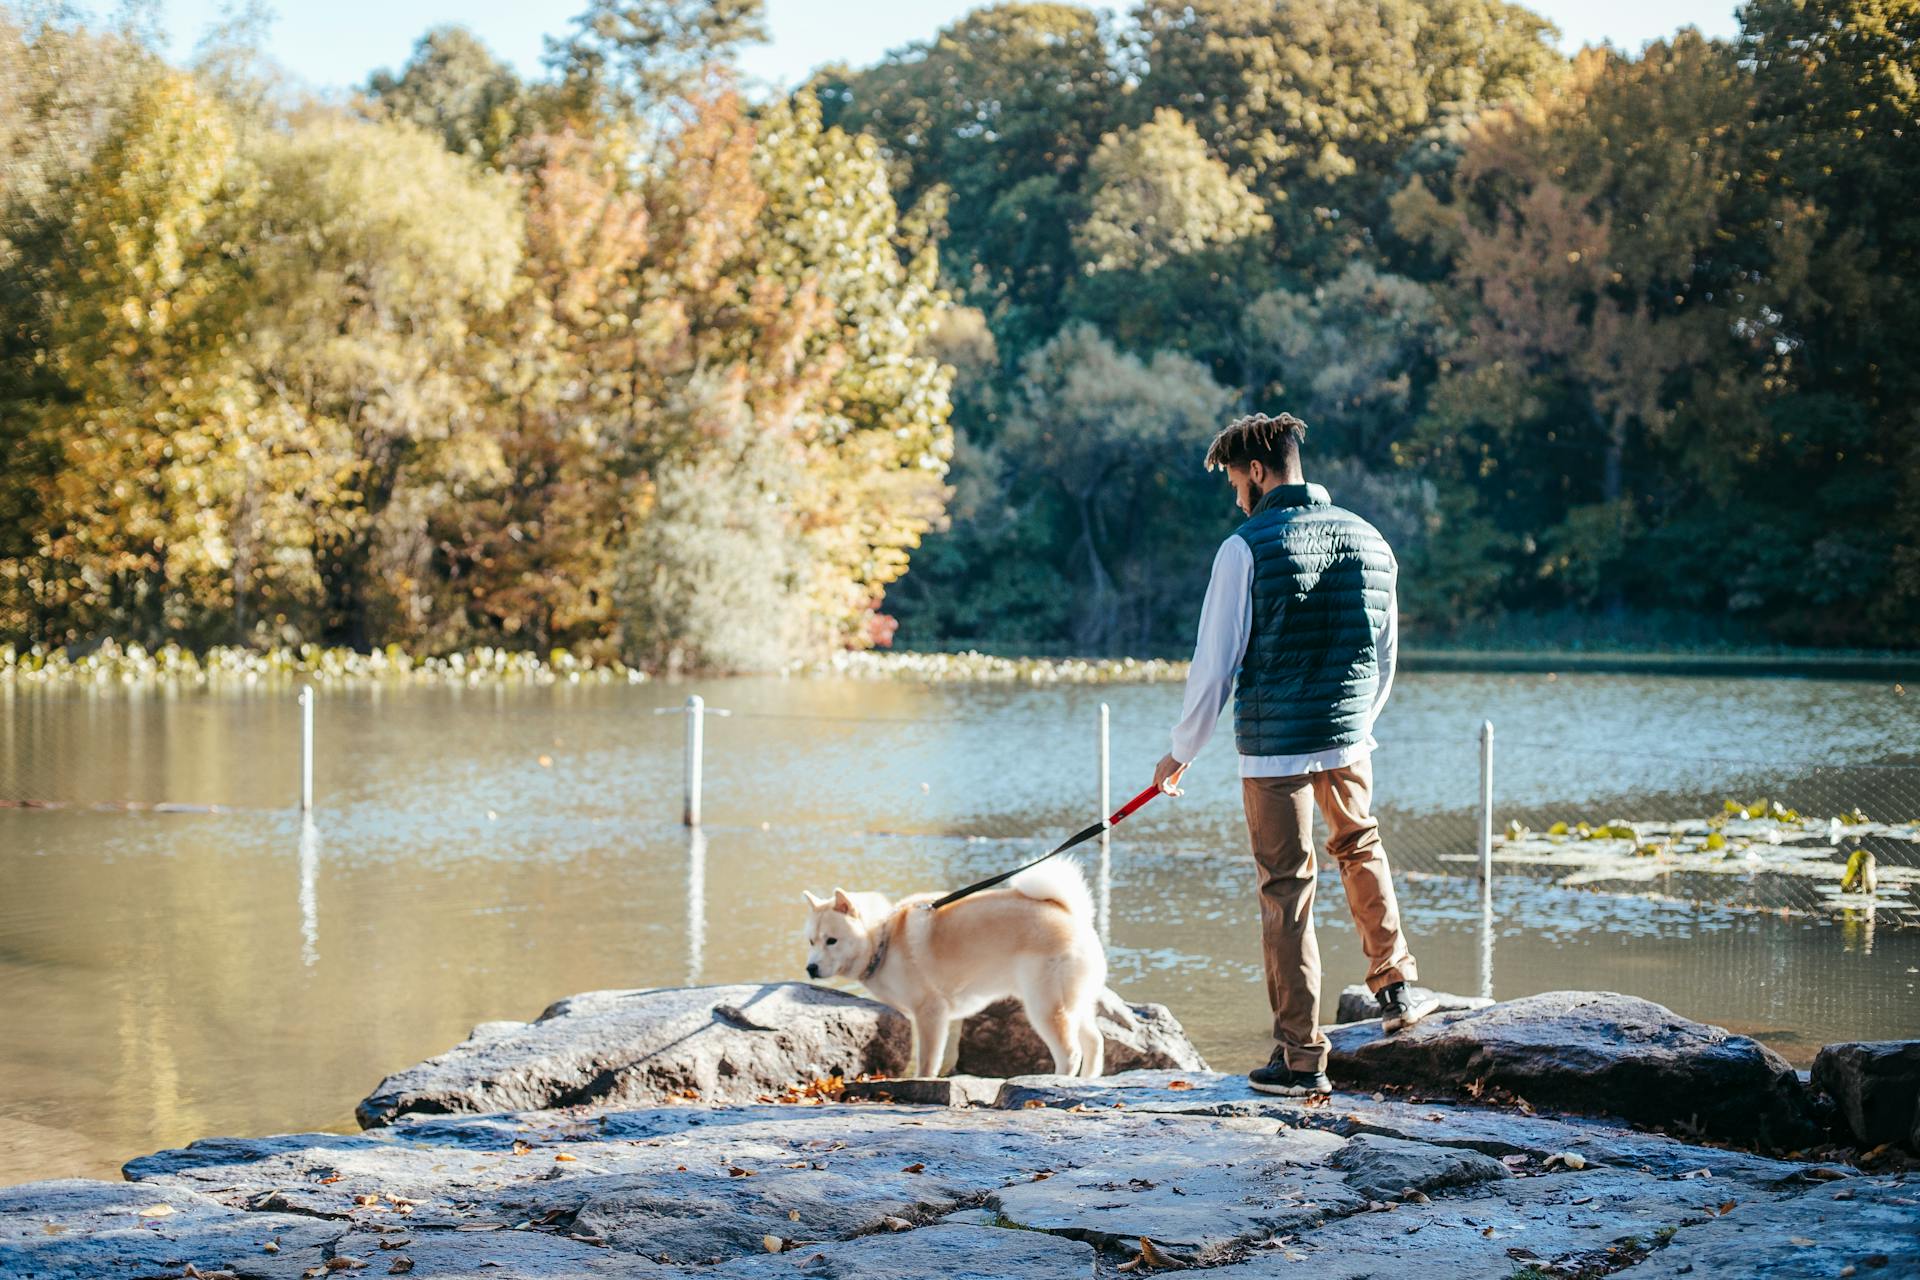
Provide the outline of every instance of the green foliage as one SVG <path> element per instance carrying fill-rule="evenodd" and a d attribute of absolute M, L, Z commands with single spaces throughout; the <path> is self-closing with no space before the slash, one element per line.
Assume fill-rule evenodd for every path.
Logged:
<path fill-rule="evenodd" d="M 368 92 L 391 119 L 405 121 L 440 136 L 449 150 L 494 163 L 504 159 L 510 146 L 531 131 L 533 123 L 529 93 L 509 66 L 495 58 L 472 33 L 458 26 L 440 26 L 419 38 L 407 63 L 397 75 L 382 69 L 369 78 Z"/>
<path fill-rule="evenodd" d="M 1107 134 L 1091 156 L 1088 167 L 1088 212 L 1074 234 L 1087 271 L 1152 270 L 1174 259 L 1266 232 L 1271 226 L 1259 199 L 1240 184 L 1220 161 L 1213 157 L 1196 131 L 1174 109 L 1162 108 L 1144 125 Z"/>

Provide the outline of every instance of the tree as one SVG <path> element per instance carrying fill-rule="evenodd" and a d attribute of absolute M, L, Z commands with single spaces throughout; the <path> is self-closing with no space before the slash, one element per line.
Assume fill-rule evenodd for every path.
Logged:
<path fill-rule="evenodd" d="M 796 298 L 821 297 L 832 319 L 806 342 L 802 361 L 831 373 L 801 414 L 799 432 L 807 456 L 794 494 L 803 532 L 812 548 L 815 612 L 843 643 L 863 641 L 888 585 L 906 571 L 909 553 L 941 513 L 947 496 L 943 481 L 953 444 L 947 424 L 952 372 L 925 351 L 947 303 L 937 288 L 938 256 L 929 241 L 898 217 L 878 148 L 871 138 L 824 126 L 818 101 L 804 92 L 767 110 L 760 122 L 754 169 L 768 200 L 762 216 L 766 272 Z"/>
<path fill-rule="evenodd" d="M 1272 227 L 1260 200 L 1238 182 L 1179 112 L 1163 107 L 1144 125 L 1107 134 L 1088 162 L 1089 212 L 1073 235 L 1087 271 L 1153 270 L 1176 258 L 1265 233 Z"/>
<path fill-rule="evenodd" d="M 561 39 L 548 38 L 546 60 L 561 80 L 560 97 L 576 112 L 606 120 L 618 120 L 642 115 L 707 91 L 706 76 L 711 67 L 729 62 L 739 45 L 767 40 L 763 0 L 589 0 L 588 7 L 573 20 L 574 30 Z"/>
<path fill-rule="evenodd" d="M 1077 5 L 1005 3 L 974 10 L 929 41 L 912 45 L 866 71 L 822 73 L 813 86 L 823 102 L 825 123 L 875 135 L 891 163 L 898 207 L 914 208 L 936 190 L 943 195 L 941 251 L 944 278 L 963 300 L 987 311 L 1008 354 L 1022 353 L 1051 335 L 1060 325 L 1062 289 L 1078 270 L 1071 230 L 1083 218 L 1081 183 L 1085 165 L 1102 136 L 1124 120 L 1128 98 L 1115 44 L 1105 18 Z"/>
<path fill-rule="evenodd" d="M 1192 476 L 1197 458 L 1233 399 L 1195 360 L 1163 351 L 1145 361 L 1117 350 L 1088 325 L 1074 325 L 1028 356 L 1001 448 L 1023 484 L 1053 491 L 1063 500 L 1077 536 L 1066 551 L 1068 563 L 1085 572 L 1076 606 L 1075 642 L 1089 647 L 1146 643 L 1171 585 L 1158 573 L 1168 542 L 1205 542 L 1173 521 L 1156 520 L 1156 497 L 1173 476 Z"/>
<path fill-rule="evenodd" d="M 526 90 L 510 67 L 495 57 L 467 28 L 445 25 L 431 29 L 416 42 L 409 60 L 397 75 L 384 69 L 372 74 L 366 89 L 390 118 L 405 121 L 440 136 L 449 150 L 494 164 L 502 162 L 514 141 L 530 132 L 532 110 Z"/>

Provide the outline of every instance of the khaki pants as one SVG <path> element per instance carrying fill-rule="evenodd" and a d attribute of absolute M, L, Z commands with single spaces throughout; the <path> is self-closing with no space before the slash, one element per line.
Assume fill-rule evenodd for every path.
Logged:
<path fill-rule="evenodd" d="M 1371 811 L 1372 772 L 1369 758 L 1346 767 L 1289 777 L 1243 779 L 1243 799 L 1257 873 L 1264 963 L 1276 1042 L 1284 1048 L 1287 1067 L 1299 1071 L 1324 1071 L 1330 1045 L 1319 1028 L 1320 959 L 1312 916 L 1315 893 L 1315 859 L 1311 833 L 1312 805 L 1317 802 L 1329 829 L 1328 851 L 1338 863 L 1350 911 L 1369 962 L 1366 982 L 1372 992 L 1398 981 L 1413 982 L 1418 974 L 1402 931 L 1388 865 Z"/>

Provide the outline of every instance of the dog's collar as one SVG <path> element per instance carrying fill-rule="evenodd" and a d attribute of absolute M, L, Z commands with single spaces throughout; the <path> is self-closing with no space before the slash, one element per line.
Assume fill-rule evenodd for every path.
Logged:
<path fill-rule="evenodd" d="M 873 956 L 860 976 L 862 982 L 868 981 L 874 976 L 885 960 L 890 945 L 891 935 L 891 928 L 883 930 L 881 939 L 874 949 Z"/>

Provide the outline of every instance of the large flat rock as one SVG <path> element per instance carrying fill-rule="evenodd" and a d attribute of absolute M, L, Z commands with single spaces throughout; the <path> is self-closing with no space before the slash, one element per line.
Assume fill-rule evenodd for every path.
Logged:
<path fill-rule="evenodd" d="M 414 1276 L 481 1280 L 611 1276 L 911 1278 L 1109 1276 L 1150 1238 L 1160 1250 L 1228 1277 L 1512 1276 L 1530 1266 L 1557 1274 L 1820 1275 L 1914 1275 L 1920 1187 L 1893 1177 L 1868 1178 L 1564 1118 L 1344 1093 L 1316 1106 L 1251 1094 L 1239 1076 L 1141 1071 L 1102 1081 L 1010 1080 L 1002 1096 L 1014 1109 L 844 1105 L 669 1106 L 610 1112 L 590 1109 L 406 1118 L 370 1132 L 209 1140 L 130 1162 L 125 1185 L 76 1181 L 0 1189 L 0 1275 L 15 1280 L 184 1276 L 187 1267 L 257 1280 L 289 1280 L 336 1261 L 345 1275 L 383 1275 L 405 1257 Z"/>
<path fill-rule="evenodd" d="M 1852 1042 L 1823 1046 L 1812 1067 L 1812 1083 L 1833 1098 L 1840 1108 L 1855 1141 L 1867 1149 L 1887 1143 L 1912 1143 L 1920 1151 L 1920 1040 Z"/>
<path fill-rule="evenodd" d="M 1162 1004 L 1129 1004 L 1111 990 L 1104 990 L 1098 1007 L 1098 1022 L 1106 1042 L 1104 1067 L 1107 1074 L 1139 1069 L 1207 1070 L 1207 1064 L 1170 1011 Z M 1001 1000 L 965 1022 L 960 1036 L 956 1072 L 985 1077 L 999 1078 L 1052 1071 L 1053 1059 L 1032 1028 L 1018 999 Z"/>
<path fill-rule="evenodd" d="M 1621 1118 L 1779 1150 L 1801 1149 L 1818 1137 L 1809 1102 L 1794 1070 L 1777 1054 L 1749 1038 L 1685 1018 L 1654 1002 L 1611 993 L 1551 992 L 1496 1004 L 1482 1010 L 1438 1014 L 1394 1036 L 1383 1035 L 1376 1021 L 1332 1027 L 1329 1075 L 1343 1086 L 1408 1088 L 1426 1094 L 1457 1095 L 1491 1087 L 1508 1091 L 1539 1107 Z"/>
<path fill-rule="evenodd" d="M 1354 984 L 1343 988 L 1336 1009 L 1336 1023 L 1345 1024 L 1375 1019 L 1381 1015 L 1377 999 L 1365 984 Z M 1495 1001 L 1484 997 L 1468 997 L 1415 986 L 1408 989 L 1409 994 L 1416 1003 L 1428 1000 L 1435 1002 L 1434 1012 L 1473 1010 L 1489 1007 Z"/>
<path fill-rule="evenodd" d="M 590 1105 L 609 1108 L 649 1105 L 674 1099 L 746 1103 L 795 1083 L 833 1074 L 902 1074 L 909 1067 L 911 1032 L 906 1019 L 875 1001 L 809 983 L 589 992 L 559 1001 L 530 1023 L 496 1022 L 478 1026 L 467 1041 L 434 1058 L 387 1077 L 355 1110 L 362 1127 L 386 1125 L 403 1115 L 466 1114 Z"/>

